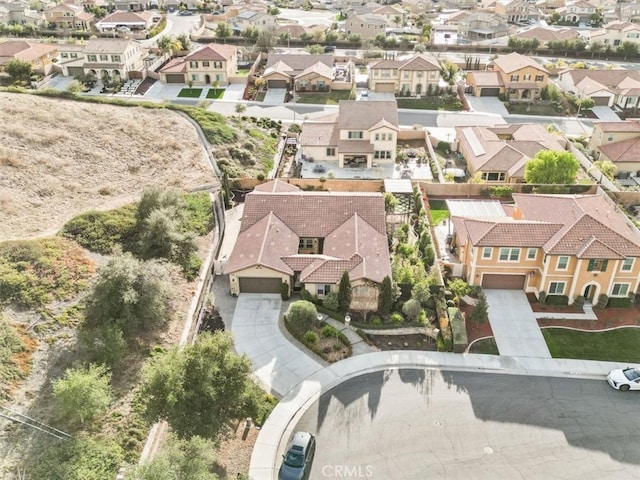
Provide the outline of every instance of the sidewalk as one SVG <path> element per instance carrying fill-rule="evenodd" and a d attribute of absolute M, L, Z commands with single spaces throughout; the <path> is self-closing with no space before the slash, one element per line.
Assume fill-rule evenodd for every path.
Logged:
<path fill-rule="evenodd" d="M 325 314 L 320 314 L 324 322 L 332 326 L 345 335 L 352 345 L 352 355 L 359 355 L 378 351 L 378 348 L 368 345 L 353 329 L 348 327 L 344 324 L 332 318 Z"/>

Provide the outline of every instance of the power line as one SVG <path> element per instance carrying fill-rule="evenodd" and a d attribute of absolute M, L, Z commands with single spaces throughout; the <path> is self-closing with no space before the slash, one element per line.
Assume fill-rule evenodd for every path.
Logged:
<path fill-rule="evenodd" d="M 0 417 L 29 427 L 54 437 L 61 440 L 67 440 L 73 438 L 68 434 L 58 429 L 45 424 L 28 416 L 4 407 L 0 407 Z"/>

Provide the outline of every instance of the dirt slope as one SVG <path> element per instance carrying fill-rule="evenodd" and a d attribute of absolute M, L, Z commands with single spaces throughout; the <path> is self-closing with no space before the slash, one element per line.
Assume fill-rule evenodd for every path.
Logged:
<path fill-rule="evenodd" d="M 205 153 L 192 124 L 172 111 L 104 105 L 0 92 L 0 226 L 0 241 L 28 238 L 56 233 L 69 218 L 91 209 L 106 210 L 137 200 L 146 186 L 155 185 L 173 186 L 187 190 L 199 186 L 216 183 Z"/>

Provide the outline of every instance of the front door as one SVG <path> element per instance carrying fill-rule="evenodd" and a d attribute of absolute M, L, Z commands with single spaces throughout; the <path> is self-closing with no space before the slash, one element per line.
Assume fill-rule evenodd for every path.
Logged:
<path fill-rule="evenodd" d="M 416 95 L 421 95 L 422 91 L 421 93 L 422 88 L 422 84 L 417 84 L 416 87 Z"/>
<path fill-rule="evenodd" d="M 206 74 L 208 75 L 205 75 L 205 83 L 206 85 L 210 85 L 211 83 L 211 79 L 210 75 Z"/>
<path fill-rule="evenodd" d="M 592 301 L 595 293 L 595 285 L 587 285 L 584 290 L 584 291 L 583 295 L 586 300 L 591 301 Z"/>

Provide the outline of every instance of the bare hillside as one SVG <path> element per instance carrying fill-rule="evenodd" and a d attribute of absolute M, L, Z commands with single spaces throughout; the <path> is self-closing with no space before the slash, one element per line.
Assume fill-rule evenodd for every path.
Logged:
<path fill-rule="evenodd" d="M 136 107 L 119 107 L 40 97 L 34 95 L 0 93 L 0 226 L 0 241 L 28 238 L 56 233 L 72 216 L 90 210 L 107 210 L 138 200 L 145 187 L 152 185 L 167 185 L 187 190 L 215 182 L 206 154 L 192 125 L 178 114 L 168 110 L 152 110 Z"/>

